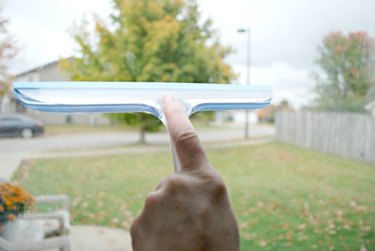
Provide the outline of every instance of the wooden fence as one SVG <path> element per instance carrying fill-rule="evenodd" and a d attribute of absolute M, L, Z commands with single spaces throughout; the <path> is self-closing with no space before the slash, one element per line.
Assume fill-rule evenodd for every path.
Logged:
<path fill-rule="evenodd" d="M 345 157 L 363 161 L 375 163 L 375 117 L 369 115 L 349 113 L 314 112 L 308 111 L 294 112 L 280 111 L 276 113 L 276 138 L 281 141 L 308 148 L 312 148 L 320 151 Z"/>

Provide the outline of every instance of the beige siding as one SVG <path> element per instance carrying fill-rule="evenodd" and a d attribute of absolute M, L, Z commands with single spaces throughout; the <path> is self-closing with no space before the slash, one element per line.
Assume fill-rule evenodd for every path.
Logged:
<path fill-rule="evenodd" d="M 54 65 L 54 66 L 43 69 L 44 70 L 40 72 L 40 80 L 38 81 L 70 81 L 70 75 L 67 73 L 63 72 L 59 69 L 58 65 Z"/>
<path fill-rule="evenodd" d="M 101 114 L 72 114 L 54 113 L 40 112 L 27 109 L 24 112 L 33 117 L 38 119 L 42 121 L 47 125 L 52 124 L 67 124 L 67 123 L 83 125 L 106 125 L 110 124 L 110 120 L 106 117 Z M 55 82 L 64 81 L 70 81 L 70 76 L 66 73 L 61 71 L 59 67 L 58 62 L 53 62 L 51 63 L 20 74 L 16 77 L 15 81 L 23 81 L 27 82 L 38 81 L 51 81 Z M 13 106 L 12 112 L 23 112 L 16 110 L 17 104 L 13 101 L 12 108 Z"/>

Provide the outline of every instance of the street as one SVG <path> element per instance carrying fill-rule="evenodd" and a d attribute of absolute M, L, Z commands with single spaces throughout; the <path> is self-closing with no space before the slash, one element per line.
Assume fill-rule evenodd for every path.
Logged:
<path fill-rule="evenodd" d="M 118 147 L 137 143 L 139 136 L 138 132 L 133 132 L 126 131 L 122 132 L 101 132 L 73 134 L 50 136 L 43 136 L 30 139 L 12 138 L 5 138 L 0 139 L 0 177 L 9 179 L 13 173 L 18 167 L 20 163 L 23 159 L 37 157 L 39 154 L 52 151 L 57 152 L 60 150 L 73 150 L 77 149 L 92 150 Z M 242 128 L 230 128 L 226 129 L 203 130 L 198 132 L 202 142 L 228 142 L 234 140 L 241 140 L 244 136 L 244 132 Z M 268 126 L 255 125 L 250 128 L 250 138 L 274 136 L 274 127 Z M 168 135 L 164 132 L 158 133 L 150 133 L 146 134 L 146 140 L 149 145 L 169 145 Z"/>

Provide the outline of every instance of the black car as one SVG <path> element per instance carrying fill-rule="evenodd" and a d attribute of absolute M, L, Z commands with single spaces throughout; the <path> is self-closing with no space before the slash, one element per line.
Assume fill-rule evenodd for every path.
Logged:
<path fill-rule="evenodd" d="M 44 128 L 41 122 L 27 116 L 18 114 L 0 114 L 0 136 L 7 137 L 15 136 L 20 137 L 27 138 L 31 138 L 36 135 L 43 134 L 44 132 Z"/>

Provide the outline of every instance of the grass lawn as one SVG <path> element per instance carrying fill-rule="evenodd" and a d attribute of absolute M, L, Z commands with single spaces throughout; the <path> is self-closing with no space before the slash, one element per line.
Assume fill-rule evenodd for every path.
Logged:
<path fill-rule="evenodd" d="M 375 165 L 365 164 L 279 143 L 270 143 L 262 145 L 208 150 L 209 157 L 219 172 L 226 180 L 235 212 L 238 219 L 241 232 L 241 250 L 375 250 Z M 43 194 L 66 193 L 71 197 L 73 224 L 98 224 L 128 229 L 132 220 L 141 210 L 145 196 L 153 189 L 160 179 L 173 171 L 170 153 L 149 153 L 123 156 L 113 156 L 82 158 L 70 158 L 26 161 L 16 175 L 15 179 L 33 194 Z"/>

